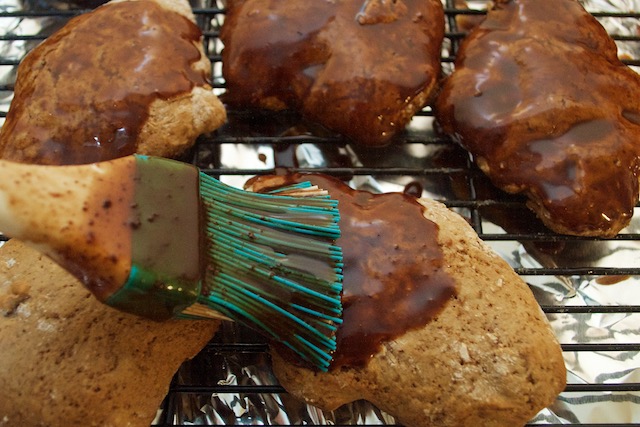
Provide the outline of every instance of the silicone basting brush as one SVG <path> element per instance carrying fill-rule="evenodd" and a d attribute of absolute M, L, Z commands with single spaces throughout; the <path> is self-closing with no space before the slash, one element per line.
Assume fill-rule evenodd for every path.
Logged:
<path fill-rule="evenodd" d="M 287 187 L 270 194 L 252 193 L 226 185 L 188 164 L 156 157 L 133 155 L 111 161 L 77 166 L 39 166 L 0 161 L 0 232 L 34 245 L 80 279 L 98 299 L 118 309 L 159 320 L 175 317 L 229 319 L 249 326 L 289 347 L 305 360 L 324 370 L 329 366 L 335 346 L 335 331 L 341 322 L 342 252 L 335 242 L 339 235 L 337 202 L 309 183 Z"/>

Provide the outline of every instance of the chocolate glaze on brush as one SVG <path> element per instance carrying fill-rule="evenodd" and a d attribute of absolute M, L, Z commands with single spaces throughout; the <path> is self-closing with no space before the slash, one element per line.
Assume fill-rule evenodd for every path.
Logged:
<path fill-rule="evenodd" d="M 164 10 L 157 3 L 149 1 L 136 1 L 108 5 L 108 11 L 88 13 L 75 18 L 66 26 L 25 57 L 19 68 L 20 77 L 16 83 L 15 96 L 0 138 L 0 157 L 23 162 L 47 164 L 80 164 L 112 159 L 135 153 L 139 133 L 148 116 L 150 104 L 157 99 L 166 99 L 189 93 L 193 87 L 207 85 L 207 77 L 203 71 L 193 69 L 192 65 L 202 57 L 196 45 L 200 40 L 201 33 L 196 25 L 180 14 Z M 30 105 L 38 105 L 41 113 L 37 118 L 23 112 Z M 61 131 L 51 120 L 65 124 Z M 105 48 L 108 44 L 119 48 Z M 51 78 L 44 79 L 43 73 Z M 77 46 L 84 46 L 79 52 Z"/>
<path fill-rule="evenodd" d="M 194 168 L 165 168 L 163 179 L 159 179 L 154 170 L 157 166 L 140 160 L 136 166 L 135 174 L 129 182 L 134 182 L 136 191 L 134 201 L 130 205 L 127 221 L 130 231 L 132 244 L 130 257 L 133 261 L 133 275 L 153 276 L 155 283 L 143 294 L 137 289 L 122 296 L 110 298 L 109 304 L 123 310 L 159 320 L 164 320 L 175 316 L 175 307 L 161 296 L 179 292 L 183 295 L 191 295 L 194 300 L 200 291 L 199 283 L 204 274 L 206 252 L 203 225 L 201 202 L 199 195 L 199 172 Z M 173 191 L 166 191 L 166 181 L 170 181 Z"/>
<path fill-rule="evenodd" d="M 425 324 L 436 316 L 456 293 L 456 284 L 444 270 L 442 252 L 437 242 L 438 226 L 423 217 L 423 208 L 415 198 L 401 193 L 376 194 L 354 190 L 336 179 L 318 174 L 290 174 L 278 180 L 278 186 L 284 182 L 300 182 L 308 180 L 319 187 L 327 190 L 331 196 L 338 201 L 341 217 L 340 224 L 341 236 L 336 243 L 342 247 L 344 256 L 343 302 L 343 323 L 337 331 L 337 347 L 331 369 L 347 366 L 356 367 L 366 365 L 369 358 L 380 350 L 381 344 Z M 270 177 L 259 177 L 248 183 L 263 192 L 262 185 L 271 186 Z"/>
<path fill-rule="evenodd" d="M 523 192 L 530 198 L 529 205 L 549 228 L 560 233 L 609 237 L 616 234 L 629 223 L 638 197 L 638 175 L 640 151 L 640 77 L 617 59 L 616 45 L 601 25 L 574 0 L 499 0 L 485 19 L 462 43 L 456 61 L 456 71 L 447 79 L 436 104 L 436 116 L 444 132 L 452 135 L 475 156 L 480 167 L 499 188 L 511 192 Z"/>

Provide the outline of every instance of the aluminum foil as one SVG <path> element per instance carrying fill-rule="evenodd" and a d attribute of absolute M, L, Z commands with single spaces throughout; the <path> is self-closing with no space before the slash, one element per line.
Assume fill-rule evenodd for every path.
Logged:
<path fill-rule="evenodd" d="M 309 424 L 394 424 L 394 419 L 365 401 L 358 401 L 334 411 L 323 411 L 294 399 L 286 393 L 277 393 L 277 380 L 271 371 L 268 354 L 253 344 L 262 342 L 260 337 L 235 325 L 225 324 L 217 336 L 215 346 L 207 347 L 198 357 L 182 366 L 176 377 L 175 386 L 196 384 L 215 387 L 218 393 L 175 393 L 165 407 L 170 407 L 171 419 L 166 419 L 166 413 L 159 412 L 158 421 L 189 425 L 255 424 L 264 425 Z M 428 169 L 443 166 L 443 159 L 465 159 L 465 153 L 455 147 L 414 144 L 379 150 L 373 154 L 344 144 L 298 144 L 299 136 L 309 139 L 309 129 L 297 122 L 285 122 L 269 128 L 271 134 L 287 144 L 301 168 L 320 168 L 333 166 L 337 160 L 355 166 L 374 167 L 397 166 Z M 545 268 L 604 267 L 633 268 L 640 265 L 640 243 L 633 240 L 563 242 L 549 246 L 533 242 L 489 241 L 490 245 L 516 269 Z M 546 306 L 640 305 L 639 276 L 569 276 L 532 275 L 523 277 L 530 285 L 539 303 Z M 540 412 L 531 422 L 537 424 L 640 423 L 640 392 L 595 392 L 563 392 L 552 406 Z M 579 314 L 560 313 L 547 315 L 560 342 L 564 344 L 640 344 L 640 313 L 591 313 Z M 618 351 L 564 351 L 569 384 L 640 383 L 640 352 L 623 348 Z M 278 155 L 271 145 L 225 144 L 198 153 L 200 162 L 206 167 L 208 158 L 217 158 L 223 169 L 231 171 L 221 179 L 240 188 L 251 175 L 237 174 L 237 170 L 268 171 L 278 165 Z M 352 187 L 377 192 L 403 191 L 408 184 L 418 184 L 422 196 L 442 200 L 460 199 L 460 190 L 455 177 L 426 174 L 420 178 L 403 176 L 355 176 L 348 182 Z M 3 36 L 18 35 L 47 35 L 64 23 L 66 18 L 44 17 L 9 17 L 0 19 L 0 32 Z M 50 0 L 0 0 L 0 11 L 68 9 L 68 2 Z M 640 0 L 583 0 L 586 10 L 623 12 L 640 10 Z M 40 40 L 14 40 L 6 36 L 0 43 L 0 58 L 17 61 Z M 636 18 L 598 18 L 612 35 L 640 35 L 640 24 Z M 428 115 L 416 117 L 408 129 L 409 138 L 428 140 L 433 137 L 433 120 Z M 640 43 L 620 40 L 618 44 L 622 58 L 640 58 Z M 480 225 L 484 234 L 505 233 L 505 225 L 488 214 Z M 12 85 L 15 79 L 15 65 L 0 65 L 0 85 Z M 232 124 L 220 132 L 221 137 L 235 137 L 246 128 Z M 0 92 L 0 109 L 7 111 L 12 94 L 11 90 Z M 636 215 L 626 232 L 640 232 L 640 215 Z M 240 386 L 247 391 L 226 393 L 225 386 Z M 486 2 L 479 0 L 469 0 L 469 7 L 482 8 Z M 196 7 L 212 6 L 205 0 L 191 2 Z M 250 386 L 264 387 L 265 393 L 252 393 Z M 238 350 L 237 343 L 249 343 L 248 350 Z M 461 215 L 470 217 L 470 212 L 462 208 L 456 208 Z M 219 69 L 213 73 L 220 79 Z"/>
<path fill-rule="evenodd" d="M 515 268 L 569 268 L 579 266 L 633 268 L 639 265 L 640 243 L 633 241 L 579 242 L 564 250 L 547 251 L 517 242 L 489 241 L 490 245 Z M 559 276 L 533 275 L 523 277 L 531 287 L 539 303 L 543 305 L 564 306 L 614 305 L 640 305 L 640 289 L 637 277 Z M 540 412 L 531 422 L 540 424 L 559 423 L 578 424 L 599 423 L 640 423 L 640 392 L 596 392 L 588 393 L 566 392 L 561 394 L 553 406 Z M 595 314 L 549 314 L 548 319 L 560 342 L 566 344 L 640 343 L 640 313 Z M 564 355 L 568 372 L 568 384 L 640 383 L 640 354 L 635 351 L 565 351 Z M 221 150 L 223 168 L 236 169 L 252 168 L 269 170 L 274 166 L 272 154 L 267 146 L 257 148 L 244 145 L 224 145 Z M 230 409 L 243 413 L 234 421 L 240 424 L 253 423 L 259 409 L 246 395 L 237 394 L 207 402 L 200 408 L 206 415 L 199 415 L 196 419 L 211 422 L 216 418 L 212 414 L 228 413 Z M 378 162 L 364 161 L 346 146 L 344 150 L 354 164 L 369 167 L 422 164 L 428 168 L 434 153 L 423 153 L 419 147 L 404 147 L 399 154 L 396 147 L 394 156 L 381 155 Z M 295 414 L 286 423 L 335 423 L 336 414 L 322 412 L 301 402 L 283 401 L 279 395 L 264 395 L 261 399 L 273 399 L 272 405 L 286 414 Z M 239 363 L 238 370 L 231 370 L 221 375 L 219 383 L 248 381 L 257 385 L 277 384 L 266 363 L 261 367 Z M 353 178 L 349 183 L 352 187 L 377 192 L 403 191 L 408 182 L 402 177 L 366 177 Z M 340 408 L 352 416 L 348 422 L 382 424 L 393 422 L 392 418 L 360 402 Z M 323 160 L 333 154 L 325 153 L 321 145 L 303 144 L 296 147 L 296 156 L 301 168 L 319 168 L 330 166 Z M 442 200 L 450 199 L 452 190 L 442 186 L 442 181 L 425 179 L 419 184 L 424 188 L 422 196 Z M 498 225 L 484 222 L 482 226 L 485 233 L 504 233 Z M 246 176 L 222 176 L 229 184 L 242 185 Z M 636 232 L 640 222 L 640 216 L 636 216 L 629 229 L 622 232 Z M 224 365 L 230 366 L 238 362 L 226 361 Z M 269 417 L 262 419 L 267 424 L 271 424 Z M 278 411 L 279 424 L 284 420 Z M 238 355 L 231 355 L 226 358 L 236 359 Z"/>

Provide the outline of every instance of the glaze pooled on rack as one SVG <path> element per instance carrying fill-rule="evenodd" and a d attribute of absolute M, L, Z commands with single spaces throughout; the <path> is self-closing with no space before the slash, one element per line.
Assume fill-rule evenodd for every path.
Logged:
<path fill-rule="evenodd" d="M 73 19 L 28 54 L 19 66 L 15 90 L 15 96 L 0 135 L 0 157 L 25 163 L 76 164 L 108 160 L 137 152 L 174 157 L 191 145 L 199 134 L 217 128 L 225 119 L 224 107 L 212 92 L 208 80 L 210 65 L 201 48 L 201 33 L 186 2 L 178 2 L 167 7 L 162 1 L 115 1 Z"/>
<path fill-rule="evenodd" d="M 450 134 L 475 156 L 479 166 L 499 188 L 510 192 L 527 194 L 529 205 L 549 228 L 557 232 L 576 235 L 611 237 L 629 223 L 638 197 L 638 175 L 640 151 L 640 76 L 618 60 L 616 45 L 599 23 L 576 0 L 497 0 L 484 21 L 462 42 L 456 61 L 456 70 L 446 81 L 436 104 L 436 117 L 444 132 Z"/>
<path fill-rule="evenodd" d="M 393 1 L 367 0 L 309 1 L 236 0 L 229 3 L 220 37 L 224 44 L 222 70 L 226 83 L 225 103 L 240 108 L 293 109 L 307 118 L 364 145 L 375 146 L 388 144 L 429 100 L 440 72 L 440 51 L 444 33 L 444 14 L 440 0 L 403 0 Z"/>

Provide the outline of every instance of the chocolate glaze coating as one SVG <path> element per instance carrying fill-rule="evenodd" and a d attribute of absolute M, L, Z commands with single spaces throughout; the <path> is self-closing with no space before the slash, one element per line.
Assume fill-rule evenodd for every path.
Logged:
<path fill-rule="evenodd" d="M 299 111 L 306 117 L 361 144 L 374 146 L 388 144 L 394 135 L 402 131 L 413 115 L 426 104 L 440 72 L 440 50 L 444 32 L 444 14 L 440 0 L 400 0 L 396 1 L 376 0 L 300 1 L 237 0 L 230 2 L 221 36 L 225 46 L 223 53 L 223 72 L 228 90 L 223 100 L 231 106 L 273 109 L 290 109 Z"/>
<path fill-rule="evenodd" d="M 443 131 L 452 135 L 475 156 L 479 166 L 498 187 L 509 192 L 522 192 L 528 196 L 530 206 L 548 227 L 559 233 L 608 237 L 616 234 L 629 223 L 638 197 L 638 175 L 640 148 L 640 76 L 619 61 L 615 44 L 601 25 L 574 0 L 498 0 L 484 22 L 462 42 L 456 61 L 456 70 L 446 81 L 436 103 L 436 117 Z"/>
<path fill-rule="evenodd" d="M 0 135 L 0 158 L 29 163 L 54 164 L 75 164 L 96 162 L 129 155 L 137 151 L 138 136 L 149 115 L 150 105 L 157 99 L 168 99 L 187 94 L 196 86 L 208 86 L 206 73 L 192 66 L 202 58 L 197 45 L 200 41 L 201 33 L 198 27 L 186 17 L 172 11 L 168 11 L 152 0 L 109 4 L 74 19 L 28 54 L 19 66 L 14 99 Z"/>
<path fill-rule="evenodd" d="M 415 198 L 402 193 L 373 194 L 369 192 L 353 190 L 335 178 L 319 174 L 293 174 L 279 177 L 258 177 L 251 182 L 254 188 L 268 187 L 275 182 L 280 186 L 284 183 L 309 181 L 328 192 L 338 203 L 341 217 L 340 222 L 341 236 L 336 243 L 342 248 L 344 257 L 343 282 L 343 323 L 336 333 L 337 345 L 331 370 L 346 366 L 355 367 L 365 366 L 371 357 L 379 352 L 383 343 L 403 335 L 408 331 L 421 327 L 437 316 L 456 293 L 456 284 L 445 270 L 442 250 L 437 243 L 438 226 L 423 216 L 423 207 Z"/>

